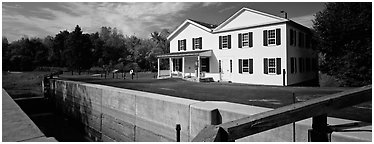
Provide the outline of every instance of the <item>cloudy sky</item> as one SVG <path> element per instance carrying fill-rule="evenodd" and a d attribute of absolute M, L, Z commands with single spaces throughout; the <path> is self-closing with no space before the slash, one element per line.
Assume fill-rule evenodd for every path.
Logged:
<path fill-rule="evenodd" d="M 124 35 L 134 35 L 145 38 L 149 37 L 151 32 L 163 29 L 173 30 L 185 20 L 188 18 L 214 24 L 219 24 L 243 7 L 251 8 L 257 10 L 275 15 L 281 15 L 279 11 L 283 10 L 287 12 L 289 18 L 308 27 L 312 27 L 312 20 L 316 12 L 321 11 L 324 7 L 324 3 L 292 3 L 288 2 L 278 3 L 273 2 L 261 3 L 260 2 L 252 3 L 234 2 L 236 3 L 226 2 L 215 3 L 181 2 L 176 3 L 168 2 L 157 2 L 153 3 L 147 2 L 141 2 L 133 3 L 129 2 L 123 3 L 75 3 L 69 3 L 65 2 L 61 3 L 54 2 L 52 3 L 30 2 L 25 3 L 7 2 L 2 2 L 2 36 L 7 37 L 10 42 L 19 39 L 23 36 L 43 38 L 48 35 L 54 36 L 60 31 L 65 30 L 72 31 L 76 25 L 80 26 L 84 33 L 90 33 L 98 31 L 102 26 L 115 27 L 121 31 Z"/>

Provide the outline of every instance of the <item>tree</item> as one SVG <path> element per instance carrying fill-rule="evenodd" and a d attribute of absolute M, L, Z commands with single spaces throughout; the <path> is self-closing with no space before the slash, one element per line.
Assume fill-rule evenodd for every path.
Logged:
<path fill-rule="evenodd" d="M 65 42 L 67 39 L 70 33 L 66 30 L 62 31 L 59 32 L 61 33 L 56 34 L 55 38 L 53 40 L 52 48 L 51 48 L 48 59 L 52 64 L 53 66 L 57 66 L 62 67 L 66 66 L 65 60 L 66 62 L 66 60 L 63 54 L 64 54 L 65 48 L 66 46 Z"/>
<path fill-rule="evenodd" d="M 371 43 L 372 35 L 371 37 L 372 13 L 371 15 L 372 7 L 371 3 L 327 3 L 324 10 L 316 14 L 316 18 L 313 23 L 317 35 L 320 39 L 319 44 L 317 49 L 323 57 L 320 67 L 321 72 L 323 72 L 338 78 L 342 86 L 361 86 L 371 84 L 371 73 L 372 69 L 371 64 Z"/>
<path fill-rule="evenodd" d="M 64 53 L 65 58 L 67 66 L 72 70 L 78 70 L 78 71 L 80 75 L 81 70 L 88 69 L 91 67 L 91 58 L 92 60 L 91 53 L 91 49 L 92 45 L 88 34 L 82 34 L 81 28 L 77 24 L 74 31 L 70 33 L 67 39 L 65 44 L 66 47 L 63 53 Z"/>
<path fill-rule="evenodd" d="M 11 54 L 10 56 L 9 43 L 6 37 L 3 37 L 2 40 L 2 60 L 3 70 L 8 70 L 10 67 L 10 61 L 9 61 Z"/>

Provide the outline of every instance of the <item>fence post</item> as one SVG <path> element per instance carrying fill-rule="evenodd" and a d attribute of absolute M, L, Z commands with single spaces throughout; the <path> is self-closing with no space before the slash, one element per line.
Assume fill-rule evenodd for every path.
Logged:
<path fill-rule="evenodd" d="M 313 117 L 312 120 L 312 129 L 310 130 L 308 130 L 308 141 L 311 142 L 330 142 L 331 140 L 331 130 L 329 130 L 329 128 L 327 124 L 327 114 L 323 114 L 323 115 Z"/>

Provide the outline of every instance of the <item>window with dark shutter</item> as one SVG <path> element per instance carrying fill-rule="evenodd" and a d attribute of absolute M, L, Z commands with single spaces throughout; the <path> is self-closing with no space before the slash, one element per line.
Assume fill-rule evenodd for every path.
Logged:
<path fill-rule="evenodd" d="M 306 48 L 310 48 L 311 38 L 310 34 L 306 34 L 306 41 L 305 46 Z"/>
<path fill-rule="evenodd" d="M 180 40 L 178 40 L 178 51 L 180 51 Z"/>
<path fill-rule="evenodd" d="M 294 57 L 294 63 L 295 73 L 297 73 L 297 58 Z"/>
<path fill-rule="evenodd" d="M 294 44 L 294 40 L 293 42 L 294 38 L 292 37 L 294 37 L 293 33 L 294 35 L 293 30 L 294 29 L 290 29 L 290 45 L 292 46 Z M 292 60 L 292 59 L 291 58 L 291 60 Z M 292 73 L 292 72 L 291 71 L 291 73 Z"/>
<path fill-rule="evenodd" d="M 249 60 L 247 59 L 243 59 L 243 63 L 242 70 L 243 68 L 242 72 L 244 73 L 245 72 L 249 72 Z"/>
<path fill-rule="evenodd" d="M 279 29 L 276 29 L 276 45 L 281 45 L 281 29 L 277 28 Z"/>
<path fill-rule="evenodd" d="M 192 38 L 192 50 L 195 50 L 195 38 Z"/>
<path fill-rule="evenodd" d="M 281 74 L 281 58 L 276 58 L 276 62 L 277 72 L 278 75 Z"/>
<path fill-rule="evenodd" d="M 219 36 L 219 49 L 222 49 L 222 36 Z"/>
<path fill-rule="evenodd" d="M 303 60 L 300 56 L 299 61 L 299 72 L 302 73 L 303 71 Z"/>
<path fill-rule="evenodd" d="M 266 58 L 264 58 L 264 74 L 268 74 L 268 59 Z"/>
<path fill-rule="evenodd" d="M 239 73 L 242 73 L 242 59 L 239 59 Z"/>
<path fill-rule="evenodd" d="M 253 47 L 253 32 L 249 32 L 249 47 Z"/>
<path fill-rule="evenodd" d="M 267 32 L 267 30 L 264 30 L 263 33 L 263 45 L 266 46 L 268 45 Z"/>
<path fill-rule="evenodd" d="M 231 49 L 231 35 L 228 35 L 228 49 Z"/>
<path fill-rule="evenodd" d="M 253 59 L 249 59 L 249 73 L 252 74 L 253 74 Z"/>
<path fill-rule="evenodd" d="M 294 58 L 292 57 L 290 58 L 291 64 L 290 63 L 291 68 L 290 66 L 291 71 L 290 69 L 292 75 L 294 72 L 294 63 L 295 65 Z"/>
<path fill-rule="evenodd" d="M 293 30 L 293 32 L 294 38 L 293 36 L 294 40 L 293 39 L 294 42 L 294 46 L 297 46 L 297 34 L 296 30 Z"/>
<path fill-rule="evenodd" d="M 184 50 L 186 50 L 186 39 L 184 39 Z"/>
<path fill-rule="evenodd" d="M 182 72 L 182 58 L 178 59 L 179 63 L 179 71 Z"/>
<path fill-rule="evenodd" d="M 202 48 L 202 44 L 203 46 L 202 41 L 202 37 L 199 38 L 199 44 L 201 50 Z"/>
<path fill-rule="evenodd" d="M 177 63 L 176 59 L 173 59 L 173 70 L 174 72 L 177 65 Z"/>
<path fill-rule="evenodd" d="M 195 50 L 195 38 L 192 38 L 192 50 Z"/>
<path fill-rule="evenodd" d="M 242 34 L 238 34 L 238 47 L 241 48 L 242 48 Z"/>

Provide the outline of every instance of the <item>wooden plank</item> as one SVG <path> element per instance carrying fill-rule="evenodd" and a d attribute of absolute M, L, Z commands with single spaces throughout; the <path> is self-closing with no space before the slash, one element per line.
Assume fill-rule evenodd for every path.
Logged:
<path fill-rule="evenodd" d="M 273 110 L 266 112 L 257 114 L 229 122 L 218 125 L 217 126 L 222 128 L 228 135 L 228 141 L 231 141 L 261 132 L 281 126 L 312 117 L 321 115 L 333 112 L 337 110 L 364 102 L 371 101 L 372 86 L 371 85 L 362 87 L 338 93 L 322 97 L 286 106 Z M 200 135 L 204 130 L 204 133 L 209 133 L 204 129 L 194 138 L 204 139 Z M 211 126 L 209 130 L 214 130 Z M 211 138 L 208 140 L 216 140 Z M 218 132 L 216 129 L 216 133 Z"/>

